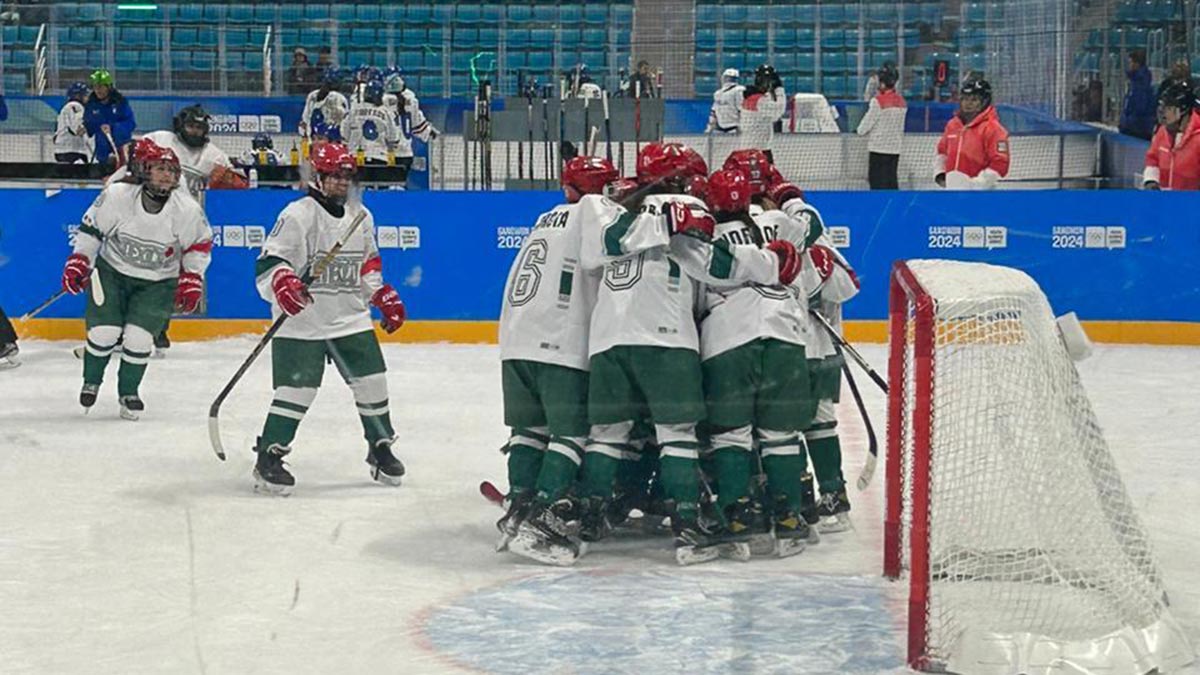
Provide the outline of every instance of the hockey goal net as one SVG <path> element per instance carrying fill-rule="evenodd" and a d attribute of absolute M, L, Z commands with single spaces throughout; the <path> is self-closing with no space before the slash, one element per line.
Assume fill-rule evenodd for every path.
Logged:
<path fill-rule="evenodd" d="M 1166 671 L 1191 661 L 1191 649 L 1168 610 L 1167 597 L 1144 529 L 1137 518 L 1073 364 L 1060 338 L 1048 301 L 1036 283 L 1022 271 L 983 264 L 936 260 L 896 262 L 891 279 L 888 438 L 884 571 L 889 578 L 909 577 L 908 662 L 918 670 L 969 673 L 1030 673 L 1093 672 L 1140 674 L 1156 668 Z"/>

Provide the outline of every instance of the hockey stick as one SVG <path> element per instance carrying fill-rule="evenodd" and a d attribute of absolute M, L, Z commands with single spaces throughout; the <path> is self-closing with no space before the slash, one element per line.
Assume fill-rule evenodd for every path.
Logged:
<path fill-rule="evenodd" d="M 604 120 L 604 131 L 606 139 L 606 158 L 610 163 L 613 158 L 611 132 L 611 121 L 609 111 L 609 107 L 608 92 L 602 91 L 602 100 Z"/>
<path fill-rule="evenodd" d="M 640 154 L 641 132 L 641 106 L 640 102 L 641 94 L 641 78 L 635 84 L 635 115 L 634 119 L 635 135 L 635 157 Z"/>
<path fill-rule="evenodd" d="M 590 105 L 589 107 L 590 98 L 584 98 L 583 101 L 584 123 L 583 136 L 583 156 L 591 156 L 591 152 L 589 148 L 590 133 L 592 128 L 590 124 Z"/>
<path fill-rule="evenodd" d="M 824 316 L 815 311 L 810 309 L 810 313 L 825 329 L 836 344 L 850 354 L 852 358 L 868 375 L 873 381 L 884 393 L 888 393 L 888 384 L 867 362 L 861 354 L 840 335 L 836 331 Z"/>
<path fill-rule="evenodd" d="M 531 182 L 535 180 L 534 143 L 533 120 L 533 96 L 532 92 L 526 92 L 527 104 L 527 131 L 529 147 L 529 178 Z"/>
<path fill-rule="evenodd" d="M 876 435 L 868 413 L 859 390 L 847 363 L 843 360 L 842 367 L 849 388 L 852 394 L 866 430 L 868 438 L 868 456 L 857 480 L 857 486 L 860 491 L 865 490 L 869 485 L 875 472 L 878 458 L 878 447 Z"/>
<path fill-rule="evenodd" d="M 103 132 L 113 151 L 115 159 L 115 168 L 118 169 L 122 167 L 126 162 L 121 150 L 117 145 L 110 131 L 105 131 Z"/>
<path fill-rule="evenodd" d="M 268 330 L 255 346 L 252 352 L 241 365 L 210 406 L 208 423 L 210 442 L 214 453 L 223 462 L 227 457 L 220 438 L 219 419 L 220 407 L 236 385 L 287 320 L 288 316 L 286 312 L 274 321 Z M 306 286 L 310 285 L 314 279 L 318 279 L 366 218 L 366 210 L 360 208 L 358 213 L 342 235 L 328 252 L 305 272 L 301 278 L 302 283 Z"/>
<path fill-rule="evenodd" d="M 544 172 L 544 179 L 548 182 L 553 180 L 552 165 L 552 152 L 549 134 L 548 99 L 551 85 L 544 85 L 542 92 L 542 124 Z"/>
<path fill-rule="evenodd" d="M 45 301 L 19 318 L 18 321 L 25 322 L 39 314 L 44 310 L 56 302 L 69 292 L 65 289 L 61 289 Z"/>

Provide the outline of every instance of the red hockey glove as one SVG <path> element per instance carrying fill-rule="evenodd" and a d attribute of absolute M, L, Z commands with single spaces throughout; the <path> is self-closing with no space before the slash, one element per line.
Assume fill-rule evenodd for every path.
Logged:
<path fill-rule="evenodd" d="M 178 313 L 190 314 L 196 311 L 202 296 L 203 278 L 198 274 L 191 272 L 182 272 L 179 278 L 178 285 L 175 296 L 175 308 Z"/>
<path fill-rule="evenodd" d="M 62 276 L 62 288 L 74 296 L 82 292 L 89 286 L 90 262 L 86 255 L 74 253 L 67 260 Z"/>
<path fill-rule="evenodd" d="M 312 303 L 313 299 L 304 283 L 295 274 L 290 268 L 283 267 L 274 273 L 272 279 L 272 289 L 281 310 L 290 316 L 294 316 L 302 311 L 306 307 Z"/>
<path fill-rule="evenodd" d="M 779 283 L 785 285 L 790 284 L 800 272 L 802 260 L 795 247 L 790 241 L 779 239 L 768 243 L 765 248 L 775 253 L 779 258 Z"/>
<path fill-rule="evenodd" d="M 405 306 L 394 287 L 389 284 L 385 284 L 374 293 L 371 299 L 371 304 L 379 309 L 383 317 L 381 324 L 384 330 L 389 334 L 394 332 L 404 324 L 406 317 L 406 311 Z"/>
<path fill-rule="evenodd" d="M 794 184 L 787 182 L 781 182 L 772 186 L 768 191 L 768 198 L 778 206 L 782 206 L 788 201 L 795 198 L 803 199 L 804 194 L 800 188 Z"/>
<path fill-rule="evenodd" d="M 669 234 L 685 234 L 707 240 L 712 238 L 715 228 L 715 219 L 706 212 L 701 210 L 693 211 L 691 207 L 681 202 L 670 202 L 666 204 L 665 213 Z"/>
<path fill-rule="evenodd" d="M 832 274 L 834 269 L 835 259 L 833 252 L 823 245 L 813 245 L 808 251 L 810 259 L 822 281 L 829 279 Z"/>

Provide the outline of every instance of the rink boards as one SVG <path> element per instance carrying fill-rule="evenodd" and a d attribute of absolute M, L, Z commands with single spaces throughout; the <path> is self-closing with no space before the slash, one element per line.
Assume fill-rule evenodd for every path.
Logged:
<path fill-rule="evenodd" d="M 1197 197 L 1184 194 L 1111 191 L 1016 191 L 1008 192 L 809 192 L 808 199 L 821 211 L 832 238 L 860 274 L 862 294 L 845 307 L 852 339 L 883 341 L 888 272 L 894 259 L 951 258 L 1012 266 L 1028 272 L 1044 288 L 1056 313 L 1075 311 L 1098 341 L 1200 345 L 1200 230 L 1195 221 Z M 557 192 L 384 192 L 368 192 L 365 202 L 373 211 L 387 278 L 399 288 L 412 320 L 397 337 L 406 341 L 492 342 L 508 268 L 536 216 L 562 200 Z M 253 268 L 258 249 L 282 207 L 299 196 L 295 191 L 262 189 L 253 191 L 209 191 L 206 207 L 217 237 L 208 278 L 207 304 L 201 317 L 174 322 L 171 335 L 177 339 L 197 339 L 261 331 L 269 309 L 254 290 Z M 55 293 L 71 238 L 96 190 L 0 189 L 0 304 L 14 319 Z M 28 336 L 81 337 L 82 298 L 65 298 L 20 330 Z"/>

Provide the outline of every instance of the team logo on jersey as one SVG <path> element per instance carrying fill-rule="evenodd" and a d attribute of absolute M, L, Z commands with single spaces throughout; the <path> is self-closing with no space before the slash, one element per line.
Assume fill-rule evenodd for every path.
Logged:
<path fill-rule="evenodd" d="M 121 260 L 133 266 L 141 269 L 154 270 L 160 269 L 172 263 L 176 256 L 175 247 L 159 242 L 142 239 L 118 230 L 106 240 L 107 249 L 114 253 Z"/>
<path fill-rule="evenodd" d="M 357 292 L 360 288 L 360 271 L 362 263 L 362 252 L 350 253 L 352 254 L 339 255 L 327 266 L 320 277 L 314 280 L 310 287 L 313 292 L 335 293 L 345 291 Z M 324 258 L 327 252 L 321 251 L 314 257 L 318 259 Z"/>

